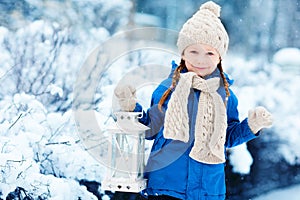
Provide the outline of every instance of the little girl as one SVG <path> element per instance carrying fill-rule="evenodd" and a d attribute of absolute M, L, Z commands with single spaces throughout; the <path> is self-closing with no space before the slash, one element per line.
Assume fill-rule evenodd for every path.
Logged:
<path fill-rule="evenodd" d="M 232 82 L 223 71 L 221 62 L 227 51 L 229 40 L 228 35 L 219 18 L 220 12 L 220 7 L 211 1 L 204 4 L 199 9 L 183 26 L 179 34 L 177 44 L 181 57 L 181 61 L 179 65 L 173 62 L 171 75 L 159 85 L 153 93 L 150 107 L 139 121 L 151 128 L 146 134 L 146 138 L 154 140 L 146 168 L 145 178 L 147 179 L 147 188 L 141 193 L 149 199 L 155 199 L 220 200 L 224 200 L 226 191 L 225 186 L 225 174 L 224 170 L 226 149 L 241 144 L 257 137 L 261 129 L 270 126 L 272 122 L 271 114 L 262 106 L 249 111 L 249 117 L 240 122 L 237 109 L 238 101 L 236 97 L 229 87 Z M 130 86 L 121 86 L 115 89 L 115 94 L 119 101 L 121 108 L 126 111 L 142 112 L 142 108 L 135 100 L 135 89 Z"/>

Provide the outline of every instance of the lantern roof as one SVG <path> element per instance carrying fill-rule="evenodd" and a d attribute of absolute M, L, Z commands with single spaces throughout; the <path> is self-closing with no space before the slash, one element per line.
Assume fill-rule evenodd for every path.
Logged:
<path fill-rule="evenodd" d="M 137 112 L 117 112 L 113 114 L 116 116 L 117 120 L 111 126 L 107 128 L 107 131 L 111 132 L 126 133 L 136 133 L 143 132 L 149 129 L 150 128 L 138 122 L 139 116 L 143 113 Z"/>

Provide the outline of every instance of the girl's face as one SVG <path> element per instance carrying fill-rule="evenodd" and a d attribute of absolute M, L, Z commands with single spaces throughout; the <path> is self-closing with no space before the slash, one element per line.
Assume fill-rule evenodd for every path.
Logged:
<path fill-rule="evenodd" d="M 187 47 L 184 51 L 182 57 L 183 60 L 185 60 L 185 64 L 189 72 L 194 72 L 198 75 L 202 77 L 209 75 L 213 72 L 214 72 L 217 67 L 217 65 L 220 61 L 220 56 L 216 49 L 208 45 L 200 44 L 195 44 Z"/>

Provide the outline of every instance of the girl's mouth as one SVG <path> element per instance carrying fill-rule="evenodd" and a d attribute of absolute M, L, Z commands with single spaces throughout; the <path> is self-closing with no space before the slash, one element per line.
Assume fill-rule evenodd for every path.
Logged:
<path fill-rule="evenodd" d="M 193 65 L 192 64 L 193 68 L 199 69 L 197 70 L 203 70 L 208 68 L 206 67 L 198 67 Z"/>

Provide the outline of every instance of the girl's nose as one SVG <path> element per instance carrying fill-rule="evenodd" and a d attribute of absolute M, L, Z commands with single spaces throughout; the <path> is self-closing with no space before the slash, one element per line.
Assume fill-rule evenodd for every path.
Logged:
<path fill-rule="evenodd" d="M 197 58 L 197 64 L 204 64 L 208 62 L 208 61 L 207 57 L 203 55 L 199 55 Z"/>

